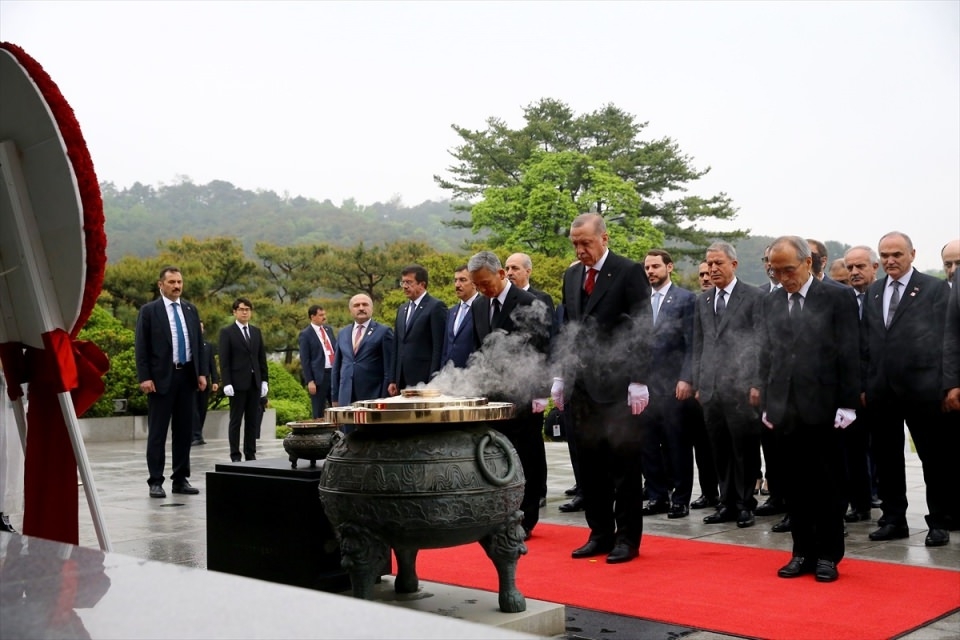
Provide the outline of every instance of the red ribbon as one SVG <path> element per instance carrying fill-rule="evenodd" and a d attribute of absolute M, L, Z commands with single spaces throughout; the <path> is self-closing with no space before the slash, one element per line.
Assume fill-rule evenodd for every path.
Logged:
<path fill-rule="evenodd" d="M 72 544 L 79 543 L 77 466 L 67 426 L 56 395 L 69 391 L 77 415 L 81 415 L 101 397 L 105 388 L 102 377 L 109 369 L 109 359 L 93 342 L 72 340 L 66 330 L 56 329 L 41 335 L 45 349 L 26 347 L 21 343 L 0 343 L 0 357 L 8 384 L 8 394 L 13 401 L 22 395 L 21 384 L 28 383 L 28 429 L 25 465 L 23 530 L 25 534 Z"/>

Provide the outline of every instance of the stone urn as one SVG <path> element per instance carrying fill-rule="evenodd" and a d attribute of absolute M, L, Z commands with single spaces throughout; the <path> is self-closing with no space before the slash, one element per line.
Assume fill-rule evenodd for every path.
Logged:
<path fill-rule="evenodd" d="M 288 422 L 286 426 L 292 430 L 283 440 L 283 446 L 289 457 L 292 468 L 297 468 L 297 460 L 310 460 L 310 467 L 316 467 L 316 461 L 324 459 L 340 436 L 337 425 L 321 420 L 313 420 L 309 421 Z"/>
<path fill-rule="evenodd" d="M 360 402 L 327 410 L 326 417 L 331 423 L 352 425 L 355 429 L 335 444 L 325 459 L 319 490 L 325 513 L 335 528 L 340 543 L 343 568 L 350 574 L 354 597 L 372 598 L 373 587 L 393 548 L 398 567 L 394 589 L 399 593 L 414 593 L 420 588 L 415 565 L 418 549 L 450 547 L 478 541 L 495 566 L 499 580 L 499 606 L 503 612 L 525 611 L 526 601 L 514 584 L 518 557 L 526 552 L 520 511 L 525 479 L 516 451 L 506 437 L 496 430 L 496 422 L 513 417 L 514 407 L 509 403 L 492 403 L 483 398 L 466 398 L 419 391 L 393 398 Z"/>

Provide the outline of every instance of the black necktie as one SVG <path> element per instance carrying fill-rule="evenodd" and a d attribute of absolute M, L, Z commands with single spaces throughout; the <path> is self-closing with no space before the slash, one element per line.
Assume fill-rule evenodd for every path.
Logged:
<path fill-rule="evenodd" d="M 792 305 L 789 311 L 789 314 L 792 320 L 798 319 L 801 313 L 802 309 L 802 304 L 803 296 L 798 292 L 794 292 L 796 293 L 791 294 Z"/>
<path fill-rule="evenodd" d="M 250 337 L 248 327 L 247 325 L 244 325 L 243 330 L 243 334 L 246 341 L 249 346 L 250 341 Z"/>
<path fill-rule="evenodd" d="M 717 317 L 718 318 L 722 316 L 725 310 L 726 306 L 725 297 L 726 293 L 724 289 L 719 289 L 715 312 Z"/>
<path fill-rule="evenodd" d="M 895 279 L 891 284 L 893 291 L 889 302 L 886 327 L 889 328 L 895 315 L 900 299 L 899 288 L 901 284 Z"/>
<path fill-rule="evenodd" d="M 501 310 L 501 304 L 499 298 L 494 298 L 492 302 L 493 306 L 493 311 L 491 321 L 491 326 L 496 326 Z"/>

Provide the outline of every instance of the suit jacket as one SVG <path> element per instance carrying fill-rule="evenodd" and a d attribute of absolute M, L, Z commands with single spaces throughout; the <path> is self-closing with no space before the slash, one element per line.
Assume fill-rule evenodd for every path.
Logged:
<path fill-rule="evenodd" d="M 337 338 L 336 354 L 332 374 L 331 384 L 334 398 L 340 406 L 348 406 L 355 400 L 366 400 L 387 397 L 387 388 L 393 377 L 395 348 L 393 330 L 370 319 L 356 355 L 353 350 L 353 336 L 354 324 L 348 325 L 339 331 Z"/>
<path fill-rule="evenodd" d="M 315 382 L 319 383 L 323 381 L 325 373 L 327 356 L 320 338 L 312 322 L 300 332 L 298 340 L 303 383 Z M 330 344 L 334 351 L 334 357 L 336 352 L 336 342 L 333 330 L 329 325 L 321 325 L 322 330 L 326 333 Z"/>
<path fill-rule="evenodd" d="M 141 306 L 138 316 L 135 334 L 135 356 L 138 381 L 153 380 L 158 393 L 164 394 L 169 391 L 173 375 L 173 338 L 165 305 L 162 297 Z M 205 376 L 209 373 L 204 364 L 202 356 L 200 321 L 196 307 L 181 298 L 179 302 L 186 327 L 190 349 L 197 376 Z"/>
<path fill-rule="evenodd" d="M 943 349 L 943 391 L 960 387 L 960 269 L 957 269 L 954 275 L 952 287 L 949 294 L 945 325 Z"/>
<path fill-rule="evenodd" d="M 651 356 L 653 364 L 648 381 L 651 393 L 661 395 L 674 395 L 679 379 L 692 384 L 693 325 L 696 296 L 691 292 L 672 283 L 666 297 L 662 300 L 656 322 L 653 326 L 651 340 Z"/>
<path fill-rule="evenodd" d="M 475 339 L 472 313 L 465 313 L 458 331 L 454 332 L 455 323 L 460 303 L 448 309 L 441 363 L 441 367 L 448 362 L 453 362 L 455 366 L 461 368 L 465 367 L 470 355 L 475 349 Z M 477 296 L 474 301 L 478 300 L 483 296 Z"/>
<path fill-rule="evenodd" d="M 595 403 L 623 402 L 629 382 L 645 383 L 649 376 L 651 363 L 648 340 L 650 333 L 650 286 L 642 265 L 610 251 L 598 276 L 591 296 L 586 300 L 583 289 L 585 271 L 582 264 L 575 264 L 567 269 L 563 277 L 563 319 L 562 332 L 577 332 L 564 340 L 576 345 L 575 362 L 561 362 L 566 388 L 572 390 L 574 384 L 580 383 Z"/>
<path fill-rule="evenodd" d="M 261 332 L 258 327 L 248 324 L 250 339 L 248 343 L 236 322 L 221 329 L 219 337 L 219 351 L 223 386 L 232 385 L 235 391 L 242 392 L 252 390 L 259 394 L 261 383 L 268 380 L 268 371 L 264 346 Z"/>
<path fill-rule="evenodd" d="M 553 299 L 549 294 L 544 291 L 535 288 L 531 286 L 526 291 L 530 293 L 543 302 L 547 307 L 550 314 L 550 334 L 551 338 L 557 334 L 559 330 L 559 327 L 556 316 L 556 311 Z"/>
<path fill-rule="evenodd" d="M 202 362 L 208 374 L 208 385 L 213 384 L 219 384 L 220 378 L 215 359 L 215 355 L 212 343 L 204 341 L 201 342 L 202 356 Z"/>
<path fill-rule="evenodd" d="M 439 300 L 426 293 L 414 311 L 408 329 L 406 320 L 408 308 L 414 303 L 409 301 L 398 309 L 394 331 L 396 339 L 395 368 L 392 379 L 402 388 L 411 387 L 423 382 L 428 382 L 440 368 L 447 317 L 445 305 Z"/>
<path fill-rule="evenodd" d="M 760 324 L 761 300 L 771 295 L 738 279 L 733 291 L 728 298 L 725 311 L 718 324 L 713 306 L 717 295 L 716 287 L 701 293 L 698 297 L 694 322 L 693 382 L 702 403 L 708 402 L 717 391 L 728 397 L 748 396 L 750 388 L 761 388 L 758 357 L 759 348 L 757 332 Z"/>
<path fill-rule="evenodd" d="M 883 315 L 883 295 L 889 276 L 877 280 L 868 287 L 863 309 L 861 342 L 862 378 L 868 405 L 871 401 L 891 392 L 917 403 L 939 402 L 942 398 L 943 354 L 947 300 L 950 290 L 947 282 L 914 270 L 907 287 L 901 291 L 901 298 L 889 328 L 885 327 Z"/>
<path fill-rule="evenodd" d="M 830 286 L 814 278 L 797 318 L 790 318 L 787 292 L 783 288 L 762 298 L 760 373 L 763 382 L 762 405 L 770 422 L 775 425 L 783 423 L 792 392 L 799 421 L 810 424 L 832 423 L 838 408 L 856 409 L 859 405 L 860 369 L 858 348 L 859 338 L 858 306 L 853 288 Z"/>

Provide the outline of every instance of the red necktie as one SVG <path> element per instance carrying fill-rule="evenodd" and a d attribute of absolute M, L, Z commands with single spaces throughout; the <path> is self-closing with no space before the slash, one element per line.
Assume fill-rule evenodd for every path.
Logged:
<path fill-rule="evenodd" d="M 334 358 L 333 350 L 328 339 L 325 329 L 321 326 L 319 330 L 323 345 L 327 354 L 329 364 L 332 365 Z"/>
<path fill-rule="evenodd" d="M 358 325 L 356 331 L 354 338 L 353 345 L 354 353 L 356 353 L 359 345 L 363 337 L 363 329 L 364 329 L 363 325 Z"/>
<path fill-rule="evenodd" d="M 592 268 L 588 268 L 587 276 L 584 285 L 584 290 L 588 296 L 592 294 L 595 285 L 597 274 L 597 270 Z"/>

